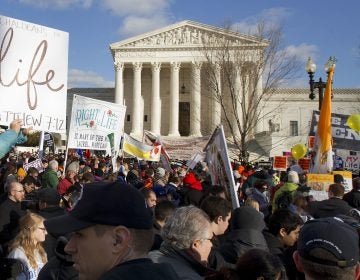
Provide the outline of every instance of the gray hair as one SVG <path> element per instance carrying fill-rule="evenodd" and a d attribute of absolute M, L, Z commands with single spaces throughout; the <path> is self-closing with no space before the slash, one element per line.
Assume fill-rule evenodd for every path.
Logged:
<path fill-rule="evenodd" d="M 54 160 L 51 160 L 49 163 L 49 168 L 55 171 L 57 171 L 58 167 L 58 161 Z"/>
<path fill-rule="evenodd" d="M 187 206 L 176 209 L 172 216 L 166 222 L 162 232 L 162 236 L 164 240 L 164 243 L 169 245 L 177 249 L 186 249 L 190 248 L 193 241 L 200 239 L 204 239 L 208 238 L 208 231 L 210 226 L 210 220 L 207 214 L 202 210 L 194 206 Z"/>

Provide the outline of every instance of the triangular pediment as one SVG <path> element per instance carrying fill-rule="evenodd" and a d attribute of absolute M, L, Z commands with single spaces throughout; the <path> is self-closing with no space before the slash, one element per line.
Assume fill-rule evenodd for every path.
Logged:
<path fill-rule="evenodd" d="M 120 49 L 129 49 L 133 48 L 137 49 L 148 48 L 165 48 L 198 47 L 204 46 L 205 42 L 212 42 L 219 38 L 227 40 L 231 46 L 251 46 L 264 47 L 267 45 L 267 41 L 262 41 L 255 37 L 246 35 L 236 32 L 191 21 L 184 21 L 140 35 L 121 41 L 111 44 L 109 48 L 113 51 Z"/>

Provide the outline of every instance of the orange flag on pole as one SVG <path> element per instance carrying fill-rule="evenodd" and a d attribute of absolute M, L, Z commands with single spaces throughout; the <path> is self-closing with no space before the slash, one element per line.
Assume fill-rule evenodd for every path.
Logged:
<path fill-rule="evenodd" d="M 316 136 L 315 143 L 315 148 L 316 154 L 311 173 L 315 173 L 319 174 L 330 173 L 333 167 L 332 138 L 331 114 L 332 112 L 331 100 L 332 90 L 332 82 L 334 71 L 334 65 L 329 70 L 323 101 L 321 107 L 320 115 L 318 123 Z"/>

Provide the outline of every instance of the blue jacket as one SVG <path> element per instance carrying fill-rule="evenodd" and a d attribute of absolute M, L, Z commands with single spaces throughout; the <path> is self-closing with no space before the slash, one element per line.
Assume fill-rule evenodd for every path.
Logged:
<path fill-rule="evenodd" d="M 0 159 L 4 157 L 10 150 L 15 144 L 19 144 L 23 143 L 27 141 L 27 137 L 22 134 L 22 132 L 18 133 L 11 129 L 7 130 L 3 133 L 0 134 Z"/>

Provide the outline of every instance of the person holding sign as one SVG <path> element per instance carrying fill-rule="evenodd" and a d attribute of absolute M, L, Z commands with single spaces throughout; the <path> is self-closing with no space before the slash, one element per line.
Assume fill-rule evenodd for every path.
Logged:
<path fill-rule="evenodd" d="M 3 158 L 11 149 L 15 144 L 19 144 L 23 143 L 27 141 L 27 137 L 26 136 L 32 128 L 27 128 L 21 129 L 22 121 L 19 119 L 14 119 L 10 124 L 10 128 L 0 135 L 0 158 Z"/>

